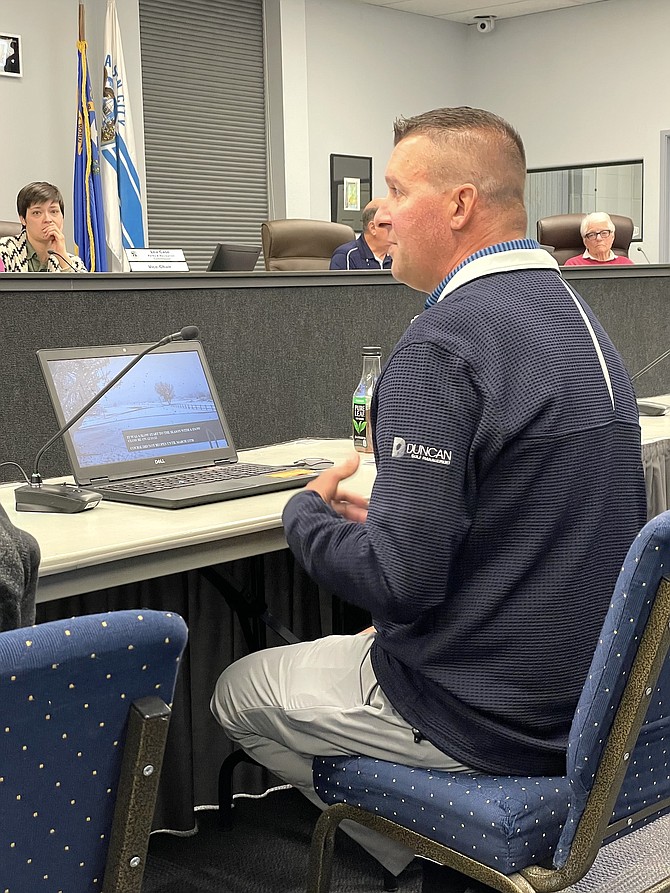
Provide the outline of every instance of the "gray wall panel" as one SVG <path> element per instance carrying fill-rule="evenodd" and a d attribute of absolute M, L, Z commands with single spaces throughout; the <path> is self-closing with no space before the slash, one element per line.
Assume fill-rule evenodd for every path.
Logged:
<path fill-rule="evenodd" d="M 361 374 L 361 346 L 378 343 L 386 357 L 412 317 L 420 311 L 424 297 L 387 279 L 377 285 L 306 285 L 299 287 L 210 287 L 180 288 L 178 282 L 156 284 L 139 292 L 120 288 L 66 291 L 57 287 L 65 277 L 48 277 L 54 289 L 10 292 L 5 276 L 0 286 L 6 314 L 0 341 L 0 377 L 3 383 L 3 398 L 0 404 L 0 461 L 18 461 L 29 473 L 36 451 L 57 430 L 34 350 L 49 347 L 153 341 L 188 324 L 198 325 L 237 447 L 241 448 L 308 436 L 348 436 L 351 396 Z M 68 472 L 64 450 L 59 442 L 46 452 L 39 468 L 44 477 Z M 5 479 L 12 480 L 15 472 L 5 468 Z"/>
<path fill-rule="evenodd" d="M 564 276 L 591 306 L 621 354 L 629 372 L 632 376 L 670 347 L 670 267 L 654 266 L 622 267 L 605 271 L 580 268 L 564 268 Z M 639 397 L 670 393 L 670 356 L 636 381 L 635 388 Z"/>
<path fill-rule="evenodd" d="M 347 436 L 349 432 L 349 403 L 360 372 L 362 345 L 379 344 L 385 358 L 410 321 L 422 309 L 424 296 L 398 283 L 387 273 L 259 274 L 249 275 L 84 275 L 78 276 L 0 275 L 0 298 L 4 309 L 0 348 L 0 461 L 17 461 L 29 472 L 36 452 L 56 430 L 34 352 L 39 348 L 127 342 L 151 342 L 188 324 L 198 325 L 238 448 L 308 436 Z M 664 266 L 598 271 L 565 270 L 566 276 L 598 314 L 632 373 L 670 347 L 670 268 Z M 670 392 L 670 357 L 640 379 L 636 391 L 641 396 Z M 57 443 L 45 455 L 41 469 L 45 476 L 68 472 L 64 449 Z M 14 479 L 14 470 L 4 469 L 5 480 Z"/>

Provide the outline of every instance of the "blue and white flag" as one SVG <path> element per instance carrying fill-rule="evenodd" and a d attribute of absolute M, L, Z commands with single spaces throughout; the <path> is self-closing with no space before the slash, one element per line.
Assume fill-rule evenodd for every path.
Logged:
<path fill-rule="evenodd" d="M 90 272 L 104 272 L 108 270 L 105 240 L 105 227 L 98 141 L 95 113 L 87 64 L 87 42 L 81 38 L 77 43 L 78 60 L 77 115 L 73 195 L 74 237 L 77 253 Z"/>
<path fill-rule="evenodd" d="M 127 81 L 115 0 L 107 0 L 104 40 L 104 59 L 101 139 L 102 176 L 107 244 L 111 254 L 112 271 L 130 270 L 123 249 L 145 247 L 145 239 L 141 190 Z"/>

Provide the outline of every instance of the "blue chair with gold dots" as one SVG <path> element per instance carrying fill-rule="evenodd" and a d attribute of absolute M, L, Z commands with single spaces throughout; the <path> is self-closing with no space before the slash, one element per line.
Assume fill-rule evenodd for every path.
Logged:
<path fill-rule="evenodd" d="M 597 857 L 604 866 L 620 838 L 632 832 L 660 835 L 651 852 L 667 852 L 670 800 L 670 511 L 649 521 L 633 543 L 623 564 L 579 702 L 568 739 L 566 775 L 554 777 L 511 777 L 430 771 L 359 756 L 315 758 L 312 772 L 317 793 L 329 806 L 319 818 L 313 837 L 308 884 L 309 893 L 329 891 L 335 829 L 344 818 L 372 828 L 414 849 L 434 867 L 424 873 L 424 891 L 452 889 L 440 881 L 440 872 L 452 878 L 454 870 L 472 879 L 475 890 L 496 890 L 505 893 L 549 893 L 569 889 L 587 875 Z M 657 878 L 625 888 L 627 893 L 664 893 L 670 889 L 670 871 L 665 861 Z M 610 857 L 615 872 L 624 868 Z"/>
<path fill-rule="evenodd" d="M 176 677 L 187 636 L 186 625 L 179 615 L 154 611 L 127 610 L 51 622 L 0 633 L 0 889 L 18 893 L 74 893 L 94 891 L 140 892 Z"/>

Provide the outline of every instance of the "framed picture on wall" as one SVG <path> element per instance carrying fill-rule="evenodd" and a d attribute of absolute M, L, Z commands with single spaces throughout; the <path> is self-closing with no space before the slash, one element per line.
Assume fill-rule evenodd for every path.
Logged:
<path fill-rule="evenodd" d="M 352 178 L 344 177 L 343 204 L 343 211 L 360 211 L 360 179 L 356 178 Z"/>
<path fill-rule="evenodd" d="M 0 33 L 0 76 L 21 77 L 23 73 L 21 55 L 21 38 L 17 35 L 8 35 Z"/>
<path fill-rule="evenodd" d="M 361 232 L 361 212 L 372 197 L 372 158 L 361 156 L 330 154 L 331 221 L 348 224 L 357 232 Z"/>

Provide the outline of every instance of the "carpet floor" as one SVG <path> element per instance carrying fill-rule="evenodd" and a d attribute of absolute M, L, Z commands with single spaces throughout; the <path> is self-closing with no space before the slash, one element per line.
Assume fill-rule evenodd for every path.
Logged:
<path fill-rule="evenodd" d="M 295 790 L 276 790 L 261 798 L 236 797 L 233 816 L 234 822 L 231 830 L 223 831 L 218 828 L 216 811 L 198 811 L 198 833 L 185 837 L 161 833 L 152 835 L 144 878 L 142 893 L 304 893 L 311 835 L 319 811 Z M 382 872 L 378 863 L 344 833 L 337 831 L 331 890 L 335 893 L 364 893 L 383 890 Z M 418 893 L 421 889 L 421 868 L 416 861 L 399 877 L 399 893 Z"/>
<path fill-rule="evenodd" d="M 218 829 L 218 811 L 198 811 L 199 833 L 186 837 L 156 833 L 151 839 L 142 893 L 304 893 L 311 834 L 319 813 L 317 809 L 293 789 L 280 789 L 260 798 L 235 798 L 233 829 L 224 832 Z M 591 871 L 565 893 L 633 893 L 647 889 L 670 875 L 670 814 L 601 850 Z M 383 878 L 379 864 L 344 833 L 337 831 L 331 893 L 383 893 Z M 399 878 L 399 893 L 420 893 L 422 885 L 422 864 L 416 859 Z M 427 889 L 447 893 L 464 893 L 461 875 L 447 880 L 441 876 Z M 466 881 L 464 885 L 481 893 L 485 888 Z"/>

